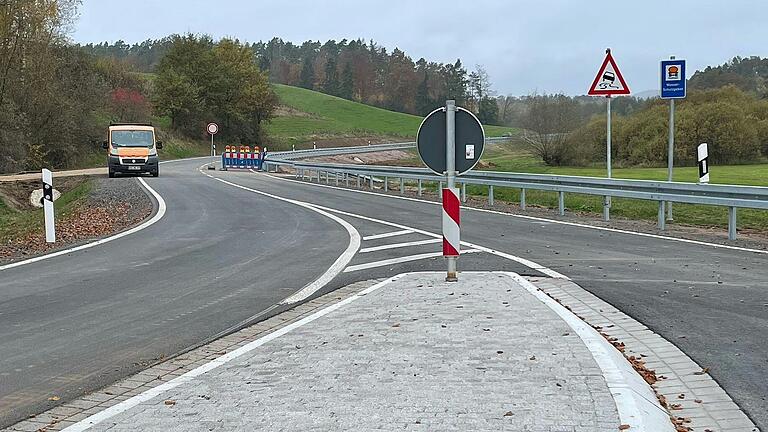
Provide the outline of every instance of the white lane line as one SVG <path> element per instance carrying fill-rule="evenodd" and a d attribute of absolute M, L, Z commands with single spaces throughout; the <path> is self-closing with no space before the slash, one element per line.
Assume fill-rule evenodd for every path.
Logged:
<path fill-rule="evenodd" d="M 401 248 L 415 246 L 430 244 L 441 242 L 441 239 L 431 239 L 427 240 L 424 240 L 408 242 L 382 245 L 360 249 L 359 253 L 364 253 L 377 251 L 384 250 Z"/>
<path fill-rule="evenodd" d="M 153 217 L 137 226 L 109 237 L 75 247 L 58 251 L 48 254 L 0 266 L 0 271 L 17 267 L 68 254 L 90 248 L 110 242 L 135 233 L 147 228 L 162 219 L 165 214 L 167 209 L 166 204 L 162 196 L 147 184 L 143 178 L 139 178 L 139 181 L 143 187 L 151 193 L 158 203 L 158 209 L 156 213 Z"/>
<path fill-rule="evenodd" d="M 360 247 L 361 241 L 361 237 L 358 231 L 350 224 L 341 218 L 336 216 L 305 202 L 281 197 L 234 183 L 218 178 L 206 173 L 199 169 L 202 174 L 219 182 L 248 191 L 302 207 L 320 214 L 336 222 L 346 229 L 349 236 L 349 242 L 348 246 L 329 268 L 317 279 L 282 301 L 281 304 L 290 304 L 302 301 L 318 291 L 335 277 L 342 272 L 352 259 Z"/>
<path fill-rule="evenodd" d="M 363 241 L 373 240 L 391 237 L 396 236 L 405 235 L 413 233 L 413 231 L 409 230 L 400 230 L 402 231 L 397 231 L 379 234 L 375 235 L 371 235 L 363 237 Z"/>
<path fill-rule="evenodd" d="M 84 431 L 100 423 L 128 410 L 142 403 L 150 400 L 187 382 L 191 381 L 195 378 L 219 367 L 294 330 L 312 322 L 385 286 L 400 279 L 403 275 L 398 275 L 379 283 L 299 320 L 219 357 L 165 383 L 130 398 L 78 422 L 64 429 L 63 431 L 72 432 Z"/>
<path fill-rule="evenodd" d="M 652 389 L 634 369 L 625 357 L 592 327 L 564 306 L 553 299 L 532 283 L 518 274 L 509 272 L 509 276 L 530 293 L 561 317 L 583 342 L 600 368 L 616 405 L 621 424 L 629 424 L 632 430 L 643 432 L 673 432 L 674 428 L 669 420 L 669 413 L 661 407 Z"/>
<path fill-rule="evenodd" d="M 389 259 L 356 265 L 347 267 L 343 272 L 346 273 L 380 267 L 414 261 L 443 256 L 442 252 L 432 252 Z M 480 250 L 472 249 L 460 251 L 461 255 L 465 254 L 481 252 Z"/>
<path fill-rule="evenodd" d="M 692 244 L 707 246 L 716 248 L 743 251 L 761 254 L 768 254 L 768 250 L 755 249 L 688 239 L 624 230 L 615 228 L 596 226 L 585 224 L 544 218 L 532 216 L 507 213 L 499 211 L 465 206 L 461 206 L 462 209 L 499 215 L 515 218 L 533 221 L 557 224 L 582 228 L 637 236 L 671 241 Z M 442 203 L 414 198 L 346 188 L 320 184 L 274 176 L 270 174 L 262 173 L 262 174 L 272 178 L 284 181 L 293 182 L 314 186 L 365 194 L 423 203 L 440 206 Z"/>
<path fill-rule="evenodd" d="M 516 262 L 554 278 L 570 280 L 570 278 L 556 271 L 530 260 L 490 248 L 475 244 L 470 242 L 462 241 L 462 245 L 501 257 Z M 407 229 L 430 237 L 442 239 L 442 235 L 396 223 L 390 222 L 383 220 L 321 206 L 314 204 L 309 205 L 329 212 L 382 224 L 401 229 Z"/>

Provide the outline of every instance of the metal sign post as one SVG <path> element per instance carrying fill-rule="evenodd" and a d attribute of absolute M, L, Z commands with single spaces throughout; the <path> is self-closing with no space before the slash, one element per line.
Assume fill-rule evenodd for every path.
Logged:
<path fill-rule="evenodd" d="M 630 90 L 611 54 L 611 48 L 606 49 L 606 56 L 588 92 L 589 96 L 605 96 L 607 99 L 607 124 L 606 155 L 607 175 L 608 179 L 612 177 L 611 159 L 612 157 L 611 142 L 611 96 L 616 95 L 626 95 L 630 94 Z M 604 220 L 609 222 L 610 218 L 611 197 L 605 195 L 603 210 Z"/>
<path fill-rule="evenodd" d="M 420 126 L 417 135 L 417 149 L 422 162 L 436 174 L 444 177 L 447 187 L 443 189 L 441 180 L 442 207 L 443 256 L 447 259 L 447 281 L 456 281 L 458 276 L 457 267 L 457 260 L 460 254 L 460 206 L 459 191 L 456 187 L 456 177 L 470 170 L 476 165 L 484 150 L 485 135 L 481 123 L 470 111 L 456 106 L 454 100 L 447 100 L 445 106 L 432 111 L 424 120 Z"/>
<path fill-rule="evenodd" d="M 446 184 L 450 194 L 455 188 L 456 166 L 455 155 L 456 144 L 455 141 L 455 123 L 456 107 L 454 99 L 446 101 Z M 447 261 L 447 272 L 446 281 L 457 281 L 457 256 L 450 255 L 446 257 Z M 446 239 L 452 244 L 451 240 L 455 240 L 454 248 L 457 254 L 460 253 L 460 235 L 458 229 L 454 239 Z M 445 193 L 443 193 L 443 199 L 445 202 Z"/>
<path fill-rule="evenodd" d="M 607 95 L 607 138 L 606 143 L 607 149 L 606 154 L 607 174 L 607 178 L 612 178 L 612 148 L 611 125 L 611 96 Z M 603 211 L 604 221 L 610 221 L 611 196 L 604 196 L 604 202 Z"/>
<path fill-rule="evenodd" d="M 670 56 L 670 59 L 661 61 L 661 82 L 660 95 L 661 99 L 670 99 L 669 129 L 668 142 L 668 181 L 673 182 L 674 142 L 674 121 L 675 99 L 682 99 L 686 97 L 686 74 L 685 70 L 686 60 L 675 59 L 675 56 Z M 672 221 L 673 219 L 671 202 L 666 202 L 667 220 Z"/>
<path fill-rule="evenodd" d="M 56 239 L 55 231 L 54 212 L 54 208 L 53 203 L 54 195 L 52 181 L 52 172 L 47 169 L 42 169 L 43 197 L 45 227 L 46 243 L 54 243 Z"/>
<path fill-rule="evenodd" d="M 218 132 L 219 128 L 217 124 L 211 121 L 206 127 L 206 132 L 210 135 L 211 139 L 211 152 L 212 162 L 208 165 L 208 170 L 215 169 L 215 159 L 216 155 L 214 139 L 215 134 Z"/>

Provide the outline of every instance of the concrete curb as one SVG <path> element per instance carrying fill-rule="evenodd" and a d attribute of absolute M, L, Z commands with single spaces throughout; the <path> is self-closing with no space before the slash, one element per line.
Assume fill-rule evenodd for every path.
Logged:
<path fill-rule="evenodd" d="M 668 412 L 660 404 L 652 388 L 634 369 L 627 359 L 621 353 L 593 328 L 579 317 L 549 296 L 527 279 L 515 273 L 506 273 L 560 316 L 580 337 L 592 354 L 595 360 L 603 372 L 604 377 L 616 403 L 622 425 L 629 425 L 633 431 L 648 432 L 674 432 L 676 428 L 672 425 Z"/>

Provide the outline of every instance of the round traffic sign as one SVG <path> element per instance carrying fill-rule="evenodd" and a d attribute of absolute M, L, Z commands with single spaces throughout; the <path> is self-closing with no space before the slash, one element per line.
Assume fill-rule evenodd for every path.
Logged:
<path fill-rule="evenodd" d="M 207 131 L 210 135 L 214 135 L 218 132 L 219 128 L 217 124 L 212 122 L 208 124 L 206 128 Z"/>
<path fill-rule="evenodd" d="M 481 123 L 473 113 L 461 107 L 456 107 L 455 120 L 455 167 L 458 175 L 470 170 L 478 163 L 484 149 L 485 134 Z M 417 147 L 419 155 L 424 164 L 439 176 L 445 174 L 446 168 L 446 109 L 442 107 L 431 112 L 423 121 L 418 131 L 417 138 Z"/>

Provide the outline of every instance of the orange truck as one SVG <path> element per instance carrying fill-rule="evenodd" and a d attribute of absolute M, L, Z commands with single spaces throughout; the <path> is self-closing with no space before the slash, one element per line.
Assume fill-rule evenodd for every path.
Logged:
<path fill-rule="evenodd" d="M 102 148 L 108 151 L 107 158 L 109 177 L 113 178 L 118 174 L 139 174 L 148 173 L 155 177 L 159 176 L 158 149 L 162 149 L 162 142 L 156 140 L 155 128 L 151 124 L 125 123 L 112 123 L 108 129 L 108 139 L 102 142 Z"/>

